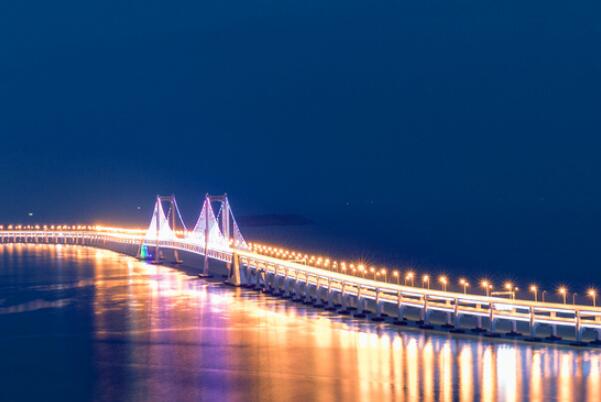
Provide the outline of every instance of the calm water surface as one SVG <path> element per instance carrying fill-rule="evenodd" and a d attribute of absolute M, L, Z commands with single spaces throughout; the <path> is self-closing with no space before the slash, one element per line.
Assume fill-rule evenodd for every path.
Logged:
<path fill-rule="evenodd" d="M 601 352 L 526 345 L 511 342 L 495 343 L 394 328 L 346 318 L 255 293 L 197 279 L 181 269 L 149 265 L 109 251 L 71 246 L 16 245 L 0 247 L 0 401 L 50 400 L 65 401 L 380 401 L 550 401 L 601 401 Z"/>

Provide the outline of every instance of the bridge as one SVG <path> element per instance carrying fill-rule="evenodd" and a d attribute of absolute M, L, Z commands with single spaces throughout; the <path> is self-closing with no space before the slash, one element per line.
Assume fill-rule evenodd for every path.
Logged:
<path fill-rule="evenodd" d="M 509 336 L 531 341 L 561 341 L 558 331 L 571 334 L 566 342 L 580 346 L 601 344 L 601 307 L 571 303 L 557 303 L 516 298 L 514 290 L 506 292 L 508 297 L 500 297 L 503 292 L 481 294 L 469 293 L 466 285 L 463 292 L 447 291 L 445 286 L 440 290 L 417 286 L 400 282 L 396 271 L 396 283 L 389 281 L 392 277 L 387 271 L 373 272 L 373 278 L 367 278 L 364 267 L 355 268 L 343 262 L 312 258 L 277 248 L 268 248 L 247 243 L 240 231 L 226 195 L 214 196 L 206 194 L 199 217 L 192 229 L 186 227 L 174 196 L 157 196 L 148 229 L 134 229 L 89 225 L 0 225 L 0 243 L 29 243 L 72 244 L 113 249 L 119 244 L 135 249 L 138 257 L 153 263 L 160 263 L 165 260 L 164 252 L 170 252 L 176 263 L 182 262 L 182 254 L 199 255 L 203 261 L 200 276 L 209 276 L 210 261 L 216 261 L 226 267 L 228 284 L 261 290 L 271 294 L 360 318 L 369 318 L 375 321 L 389 321 L 396 325 L 415 325 L 424 329 L 444 329 L 458 333 L 477 333 L 491 337 Z M 501 323 L 511 329 L 507 332 L 500 331 Z M 436 325 L 432 319 L 435 314 L 438 320 Z M 518 332 L 519 327 L 526 328 L 525 332 Z M 541 331 L 549 335 L 542 338 Z"/>

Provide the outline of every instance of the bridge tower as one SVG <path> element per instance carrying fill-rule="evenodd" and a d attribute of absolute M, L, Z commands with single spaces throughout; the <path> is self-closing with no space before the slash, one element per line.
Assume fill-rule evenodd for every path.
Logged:
<path fill-rule="evenodd" d="M 159 263 L 161 259 L 160 241 L 172 241 L 177 240 L 177 235 L 178 221 L 180 222 L 184 233 L 186 229 L 174 195 L 166 196 L 157 195 L 151 222 L 147 230 L 146 235 L 141 243 L 138 254 L 138 258 L 143 258 L 143 247 L 148 242 L 154 243 L 154 254 L 153 263 Z M 181 263 L 179 252 L 174 248 L 175 263 Z M 168 207 L 168 212 L 166 216 L 163 207 L 163 203 L 167 203 Z"/>
<path fill-rule="evenodd" d="M 213 219 L 217 225 L 222 239 L 224 248 L 228 248 L 232 245 L 234 245 L 232 256 L 232 261 L 225 264 L 228 272 L 228 282 L 236 285 L 240 285 L 239 256 L 235 252 L 235 248 L 239 246 L 246 247 L 246 243 L 241 234 L 231 209 L 227 193 L 220 195 L 212 195 L 206 194 L 203 209 L 205 226 L 204 227 L 204 263 L 202 276 L 208 276 L 209 262 L 208 256 L 210 236 L 215 235 L 215 233 L 211 234 L 210 220 Z M 217 217 L 211 216 L 212 212 L 212 204 L 218 204 L 219 206 Z M 232 263 L 234 267 L 232 271 Z"/>
<path fill-rule="evenodd" d="M 159 201 L 163 203 L 167 203 L 169 206 L 168 211 L 166 215 L 166 221 L 168 222 L 175 239 L 177 239 L 178 222 L 180 222 L 183 233 L 185 233 L 186 228 L 180 213 L 175 196 L 173 194 L 168 196 L 158 196 Z M 183 262 L 180 257 L 179 251 L 177 249 L 173 249 L 174 255 L 174 261 L 176 264 L 180 264 Z"/>
<path fill-rule="evenodd" d="M 226 242 L 229 242 L 230 236 L 230 216 L 231 212 L 229 206 L 229 202 L 226 194 L 220 195 L 210 195 L 206 193 L 203 209 L 205 222 L 206 222 L 204 230 L 204 263 L 202 276 L 208 276 L 209 262 L 208 252 L 209 248 L 210 229 L 210 216 L 209 214 L 212 209 L 211 205 L 217 202 L 220 206 L 217 220 L 219 223 L 221 235 L 222 235 Z M 230 270 L 231 263 L 227 263 L 228 273 Z"/>

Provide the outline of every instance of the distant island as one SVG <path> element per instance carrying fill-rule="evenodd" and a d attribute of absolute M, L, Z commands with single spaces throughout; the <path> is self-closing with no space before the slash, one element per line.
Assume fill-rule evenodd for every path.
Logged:
<path fill-rule="evenodd" d="M 273 226 L 297 226 L 313 224 L 313 221 L 303 216 L 294 214 L 266 214 L 262 215 L 241 216 L 237 218 L 240 226 L 250 227 Z"/>

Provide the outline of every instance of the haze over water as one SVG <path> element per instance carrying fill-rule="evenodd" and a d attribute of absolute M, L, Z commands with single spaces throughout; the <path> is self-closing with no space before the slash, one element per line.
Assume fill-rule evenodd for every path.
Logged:
<path fill-rule="evenodd" d="M 339 316 L 247 290 L 231 288 L 215 282 L 200 280 L 181 269 L 150 265 L 113 252 L 73 246 L 3 245 L 0 249 L 0 401 L 46 400 L 69 401 L 284 401 L 314 400 L 476 401 L 598 401 L 601 397 L 601 351 L 515 344 L 510 341 L 493 342 L 397 328 Z"/>

